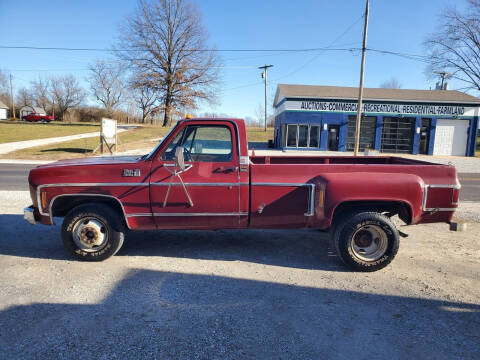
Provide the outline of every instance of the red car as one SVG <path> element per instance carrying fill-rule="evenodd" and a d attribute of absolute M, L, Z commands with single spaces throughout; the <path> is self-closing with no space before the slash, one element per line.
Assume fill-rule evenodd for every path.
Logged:
<path fill-rule="evenodd" d="M 23 116 L 22 119 L 23 121 L 36 122 L 46 122 L 48 123 L 55 120 L 53 116 L 43 115 L 38 114 L 34 113 L 30 113 L 30 114 Z"/>
<path fill-rule="evenodd" d="M 65 160 L 37 167 L 29 173 L 29 185 L 33 205 L 25 209 L 24 218 L 31 223 L 53 224 L 55 217 L 63 217 L 62 236 L 64 245 L 72 255 L 81 260 L 96 261 L 103 260 L 115 254 L 122 247 L 126 230 L 202 229 L 206 230 L 223 229 L 271 228 L 282 229 L 309 228 L 330 231 L 339 257 L 351 268 L 360 271 L 373 271 L 383 268 L 393 260 L 399 247 L 399 236 L 407 236 L 398 230 L 390 218 L 396 214 L 406 225 L 450 221 L 457 207 L 460 188 L 455 167 L 389 156 L 364 157 L 340 156 L 249 156 L 244 121 L 237 119 L 189 119 L 179 121 L 175 128 L 147 155 L 140 157 L 103 157 Z"/>

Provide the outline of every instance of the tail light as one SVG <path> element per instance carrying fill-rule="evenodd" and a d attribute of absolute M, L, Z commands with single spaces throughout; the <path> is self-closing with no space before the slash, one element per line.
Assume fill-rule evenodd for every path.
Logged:
<path fill-rule="evenodd" d="M 453 188 L 452 199 L 451 204 L 454 205 L 458 205 L 460 193 L 460 188 L 455 188 L 454 190 Z"/>
<path fill-rule="evenodd" d="M 424 196 L 423 211 L 454 211 L 457 206 L 460 192 L 460 185 L 436 185 L 426 185 L 424 192 Z"/>

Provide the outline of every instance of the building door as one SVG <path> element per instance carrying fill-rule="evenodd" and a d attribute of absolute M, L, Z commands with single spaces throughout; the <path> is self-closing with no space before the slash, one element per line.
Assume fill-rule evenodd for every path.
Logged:
<path fill-rule="evenodd" d="M 433 155 L 450 155 L 465 156 L 468 136 L 469 121 L 467 120 L 438 119 L 436 129 Z"/>
<path fill-rule="evenodd" d="M 328 125 L 328 133 L 327 150 L 332 151 L 338 151 L 339 135 L 339 125 Z"/>
<path fill-rule="evenodd" d="M 422 119 L 420 135 L 419 152 L 421 154 L 428 154 L 428 150 L 430 137 L 430 133 L 431 119 L 425 118 Z"/>
<path fill-rule="evenodd" d="M 383 117 L 383 124 L 381 144 L 381 152 L 400 153 L 412 153 L 413 147 L 413 139 L 415 118 L 391 117 Z"/>

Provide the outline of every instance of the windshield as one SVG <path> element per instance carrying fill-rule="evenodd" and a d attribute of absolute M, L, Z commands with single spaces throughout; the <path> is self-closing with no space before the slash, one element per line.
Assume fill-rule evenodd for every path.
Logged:
<path fill-rule="evenodd" d="M 145 158 L 147 160 L 151 158 L 158 148 L 162 145 L 165 140 L 171 133 L 176 127 L 177 126 L 173 126 L 163 138 L 153 149 Z"/>

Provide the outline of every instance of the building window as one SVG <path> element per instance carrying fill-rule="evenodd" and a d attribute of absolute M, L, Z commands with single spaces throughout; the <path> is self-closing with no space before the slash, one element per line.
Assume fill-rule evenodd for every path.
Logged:
<path fill-rule="evenodd" d="M 412 153 L 413 147 L 413 139 L 415 119 L 414 118 L 392 117 L 383 117 L 383 124 L 381 144 L 381 152 L 402 153 Z"/>
<path fill-rule="evenodd" d="M 287 125 L 286 145 L 288 147 L 296 147 L 297 145 L 297 130 L 298 126 L 296 125 L 289 125 L 291 124 Z"/>
<path fill-rule="evenodd" d="M 320 126 L 312 125 L 311 127 L 310 125 L 309 142 L 309 147 L 314 148 L 318 148 L 320 144 Z"/>
<path fill-rule="evenodd" d="M 287 125 L 286 140 L 286 147 L 309 148 L 318 148 L 320 144 L 320 125 L 310 125 L 302 124 L 298 125 L 291 124 Z"/>
<path fill-rule="evenodd" d="M 308 147 L 308 141 L 309 129 L 308 125 L 299 125 L 298 128 L 298 142 L 297 147 L 301 147 L 303 148 Z"/>
<path fill-rule="evenodd" d="M 377 116 L 362 116 L 360 132 L 359 149 L 360 151 L 364 151 L 367 148 L 372 150 L 375 146 L 375 142 L 376 124 Z M 347 151 L 353 151 L 355 142 L 356 121 L 356 117 L 357 116 L 353 115 L 348 116 L 347 141 Z"/>

